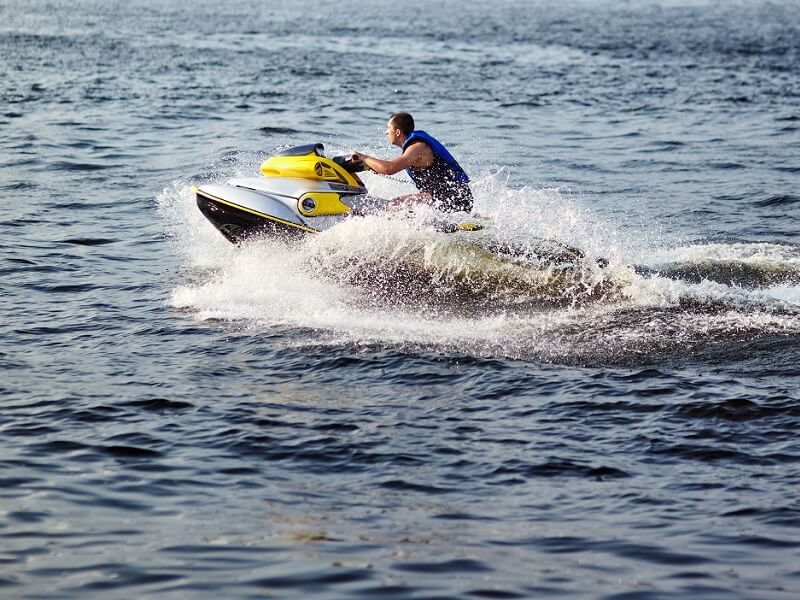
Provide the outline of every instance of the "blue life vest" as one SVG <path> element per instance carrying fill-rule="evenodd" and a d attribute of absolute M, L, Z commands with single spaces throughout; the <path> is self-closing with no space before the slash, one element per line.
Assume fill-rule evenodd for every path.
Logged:
<path fill-rule="evenodd" d="M 461 184 L 467 184 L 470 180 L 466 173 L 456 160 L 440 142 L 424 131 L 420 130 L 414 130 L 407 138 L 402 146 L 403 152 L 413 141 L 421 141 L 427 144 L 431 149 L 447 166 L 452 171 L 455 182 Z M 420 183 L 412 168 L 407 168 L 406 172 L 419 189 Z"/>

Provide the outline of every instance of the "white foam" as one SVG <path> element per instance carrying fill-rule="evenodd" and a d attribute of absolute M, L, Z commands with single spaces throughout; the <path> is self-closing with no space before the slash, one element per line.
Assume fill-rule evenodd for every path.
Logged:
<path fill-rule="evenodd" d="M 775 286 L 764 291 L 765 295 L 781 302 L 800 307 L 800 286 Z"/>
<path fill-rule="evenodd" d="M 558 190 L 510 189 L 504 171 L 475 178 L 476 211 L 490 217 L 492 226 L 506 242 L 535 244 L 541 238 L 559 240 L 581 248 L 588 257 L 584 266 L 564 282 L 548 272 L 492 257 L 468 244 L 469 235 L 443 235 L 426 226 L 433 214 L 424 206 L 408 214 L 354 218 L 295 245 L 260 239 L 238 247 L 227 242 L 198 212 L 188 183 L 176 183 L 159 194 L 158 207 L 175 247 L 190 268 L 190 281 L 176 285 L 169 303 L 200 318 L 237 322 L 239 326 L 268 329 L 279 325 L 328 332 L 315 343 L 410 344 L 436 347 L 446 352 L 560 359 L 594 351 L 614 353 L 669 344 L 692 344 L 707 337 L 755 330 L 800 331 L 799 288 L 781 285 L 765 290 L 750 290 L 706 280 L 696 283 L 655 276 L 640 276 L 628 265 L 637 258 L 646 241 L 625 239 L 620 230 L 591 212 L 576 198 Z M 421 310 L 411 298 L 398 299 L 389 288 L 376 290 L 355 276 L 366 267 L 390 272 L 410 263 L 424 270 L 435 293 L 456 293 L 459 281 L 486 288 L 481 299 L 496 298 L 496 303 L 478 311 L 442 306 Z M 800 262 L 800 253 L 796 247 L 776 244 L 705 244 L 661 249 L 656 242 L 650 252 L 654 264 L 717 259 L 754 263 L 770 261 L 791 269 Z M 365 175 L 365 181 L 373 194 L 388 197 L 409 192 L 403 181 Z M 543 307 L 522 302 L 548 292 L 566 300 Z M 613 291 L 597 300 L 585 290 L 608 284 Z M 594 258 L 603 256 L 611 261 L 606 269 L 597 268 Z"/>
<path fill-rule="evenodd" d="M 800 267 L 800 248 L 790 245 L 759 242 L 757 243 L 721 243 L 695 244 L 679 247 L 659 249 L 655 249 L 651 256 L 650 264 L 660 264 L 686 262 L 719 261 L 733 261 L 750 264 L 776 264 L 796 266 Z"/>

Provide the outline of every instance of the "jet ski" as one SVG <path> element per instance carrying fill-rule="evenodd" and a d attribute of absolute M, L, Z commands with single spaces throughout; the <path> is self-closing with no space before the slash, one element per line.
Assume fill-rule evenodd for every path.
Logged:
<path fill-rule="evenodd" d="M 357 174 L 366 169 L 365 165 L 349 161 L 343 157 L 329 158 L 324 155 L 324 145 L 319 143 L 288 148 L 270 157 L 260 166 L 261 176 L 230 179 L 225 185 L 207 184 L 194 188 L 198 207 L 205 217 L 231 242 L 237 243 L 255 235 L 270 235 L 284 237 L 295 237 L 324 230 L 336 224 L 352 212 L 354 198 L 366 195 L 367 189 Z"/>

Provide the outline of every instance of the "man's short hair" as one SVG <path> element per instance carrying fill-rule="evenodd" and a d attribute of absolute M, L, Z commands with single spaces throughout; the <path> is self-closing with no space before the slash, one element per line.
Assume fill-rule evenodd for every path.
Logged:
<path fill-rule="evenodd" d="M 413 132 L 415 128 L 414 120 L 411 114 L 403 112 L 392 114 L 389 120 L 394 126 L 398 128 L 407 136 Z"/>

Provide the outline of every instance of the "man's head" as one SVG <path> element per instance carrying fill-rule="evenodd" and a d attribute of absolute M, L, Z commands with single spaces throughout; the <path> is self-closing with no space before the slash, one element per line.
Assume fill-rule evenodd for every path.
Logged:
<path fill-rule="evenodd" d="M 413 117 L 409 113 L 402 112 L 391 115 L 387 124 L 386 134 L 389 141 L 394 145 L 401 146 L 405 140 L 415 129 L 415 125 Z"/>

